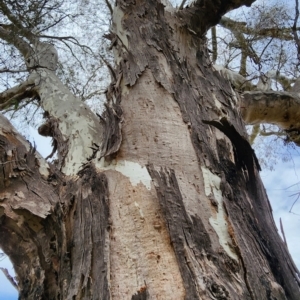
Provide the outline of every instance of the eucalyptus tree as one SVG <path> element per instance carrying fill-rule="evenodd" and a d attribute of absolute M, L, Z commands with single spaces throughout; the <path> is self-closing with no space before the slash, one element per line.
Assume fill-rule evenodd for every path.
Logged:
<path fill-rule="evenodd" d="M 35 99 L 44 111 L 45 123 L 39 127 L 39 133 L 52 137 L 57 156 L 55 163 L 49 163 L 38 155 L 34 147 L 21 137 L 5 118 L 1 117 L 1 173 L 0 216 L 1 246 L 13 262 L 18 279 L 17 284 L 21 299 L 295 299 L 299 299 L 299 273 L 276 229 L 267 197 L 259 176 L 260 166 L 248 140 L 245 123 L 257 121 L 276 122 L 284 128 L 298 130 L 297 114 L 282 115 L 281 110 L 297 103 L 297 92 L 253 91 L 244 92 L 235 88 L 237 75 L 225 69 L 219 71 L 214 68 L 208 52 L 205 33 L 219 22 L 224 14 L 243 5 L 251 6 L 253 0 L 226 0 L 220 1 L 198 0 L 189 5 L 182 3 L 178 9 L 164 0 L 118 0 L 113 5 L 106 1 L 112 16 L 110 31 L 105 35 L 114 54 L 114 67 L 105 58 L 112 80 L 106 92 L 107 101 L 103 115 L 97 115 L 62 83 L 57 74 L 58 60 L 56 48 L 30 27 L 24 25 L 16 14 L 12 2 L 1 0 L 1 11 L 7 18 L 5 24 L 0 27 L 0 38 L 19 51 L 29 74 L 21 83 L 0 93 L 0 101 L 4 107 L 29 99 Z"/>

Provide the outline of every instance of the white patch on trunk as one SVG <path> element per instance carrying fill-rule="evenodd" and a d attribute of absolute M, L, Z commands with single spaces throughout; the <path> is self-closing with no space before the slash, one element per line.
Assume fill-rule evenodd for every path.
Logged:
<path fill-rule="evenodd" d="M 97 166 L 102 170 L 114 170 L 119 172 L 128 178 L 133 186 L 137 186 L 140 182 L 141 183 L 149 190 L 151 190 L 151 178 L 146 167 L 134 162 L 123 160 L 112 161 L 112 163 L 106 166 L 103 159 L 101 159 L 100 164 Z"/>
<path fill-rule="evenodd" d="M 175 10 L 173 6 L 170 2 L 171 1 L 165 0 L 161 0 L 161 2 L 165 7 L 165 11 L 172 12 L 176 11 Z"/>
<path fill-rule="evenodd" d="M 50 169 L 48 164 L 46 160 L 38 153 L 36 151 L 35 155 L 38 161 L 39 165 L 39 173 L 46 179 L 48 178 L 49 174 L 49 169 Z"/>
<path fill-rule="evenodd" d="M 218 204 L 218 211 L 214 217 L 210 217 L 209 221 L 211 225 L 214 229 L 218 235 L 220 244 L 229 256 L 234 259 L 239 260 L 237 256 L 232 250 L 229 245 L 231 243 L 231 239 L 228 232 L 228 225 L 226 221 L 223 205 L 222 193 L 220 189 L 221 178 L 214 174 L 208 169 L 204 167 L 201 167 L 203 173 L 205 193 L 208 198 L 212 193 Z"/>
<path fill-rule="evenodd" d="M 122 22 L 124 15 L 123 11 L 118 7 L 120 6 L 116 6 L 114 9 L 113 16 L 114 28 L 118 29 L 116 30 L 119 38 L 120 38 L 123 44 L 124 44 L 127 48 L 129 44 L 128 41 L 126 34 L 124 31 L 122 24 Z"/>
<path fill-rule="evenodd" d="M 115 6 L 113 12 L 113 26 L 115 29 L 115 33 L 117 36 L 119 40 L 118 39 L 118 43 L 122 43 L 124 48 L 126 47 L 128 50 L 128 45 L 129 45 L 126 33 L 122 25 L 122 22 L 124 15 L 123 11 L 121 10 L 119 6 Z M 119 55 L 118 51 L 114 51 L 117 49 L 115 49 L 116 47 L 113 48 L 115 60 L 117 64 L 121 61 L 122 57 L 123 56 Z M 124 51 L 126 50 L 127 51 L 125 48 Z"/>
<path fill-rule="evenodd" d="M 216 106 L 220 111 L 222 107 L 222 105 L 220 101 L 219 101 L 215 95 L 216 94 L 212 94 L 212 96 L 214 100 Z"/>
<path fill-rule="evenodd" d="M 141 219 L 143 219 L 144 221 L 145 218 L 142 210 L 137 202 L 135 200 L 134 205 L 135 203 L 135 208 L 136 206 L 140 214 Z"/>

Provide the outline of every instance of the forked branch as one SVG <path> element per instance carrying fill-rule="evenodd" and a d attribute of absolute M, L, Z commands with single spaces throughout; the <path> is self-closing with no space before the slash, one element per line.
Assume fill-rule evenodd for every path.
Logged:
<path fill-rule="evenodd" d="M 29 77 L 30 78 L 19 85 L 13 87 L 1 93 L 0 94 L 0 109 L 4 109 L 12 105 L 15 105 L 25 98 L 32 97 L 35 95 L 35 91 L 33 90 L 34 84 L 34 80 Z"/>

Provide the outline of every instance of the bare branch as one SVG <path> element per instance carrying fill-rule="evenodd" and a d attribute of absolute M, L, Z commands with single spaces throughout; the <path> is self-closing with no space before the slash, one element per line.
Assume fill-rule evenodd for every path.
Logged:
<path fill-rule="evenodd" d="M 37 102 L 37 98 L 26 98 L 24 102 L 22 104 L 18 103 L 20 104 L 16 107 L 15 106 L 11 106 L 8 108 L 3 109 L 2 112 L 4 114 L 9 113 L 7 112 L 12 112 L 11 119 L 15 117 L 14 116 L 16 112 L 21 110 L 27 106 L 29 104 L 31 104 L 37 106 L 39 109 L 40 107 Z M 32 116 L 34 115 L 33 113 Z"/>
<path fill-rule="evenodd" d="M 256 41 L 258 39 L 263 39 L 267 37 L 280 39 L 281 40 L 289 41 L 293 40 L 293 38 L 292 31 L 290 27 L 284 27 L 278 28 L 280 27 L 270 28 L 252 28 L 246 24 L 248 23 L 243 22 L 239 22 L 231 19 L 227 17 L 222 17 L 222 18 L 219 23 L 222 26 L 228 29 L 238 31 L 245 34 L 254 36 Z M 299 27 L 296 27 L 296 31 L 300 29 Z"/>
<path fill-rule="evenodd" d="M 299 16 L 299 1 L 297 0 L 295 0 L 295 16 L 294 23 L 292 29 L 294 38 L 296 45 L 297 50 L 298 64 L 300 64 L 300 42 L 299 37 L 297 31 L 297 24 Z"/>
<path fill-rule="evenodd" d="M 20 101 L 24 99 L 24 98 L 31 97 L 35 95 L 35 93 L 32 88 L 34 86 L 34 82 L 32 79 L 28 79 L 28 80 L 16 86 L 1 93 L 0 94 L 0 109 L 3 109 L 9 107 L 7 106 L 15 105 Z"/>
<path fill-rule="evenodd" d="M 179 10 L 182 10 L 183 9 L 185 4 L 187 0 L 183 0 L 180 5 L 179 8 Z"/>
<path fill-rule="evenodd" d="M 270 136 L 274 135 L 278 137 L 283 137 L 287 135 L 285 132 L 281 131 L 269 131 L 267 132 L 263 130 L 262 129 L 259 133 L 259 135 L 264 136 Z"/>
<path fill-rule="evenodd" d="M 243 76 L 236 72 L 232 71 L 228 69 L 218 65 L 214 65 L 214 68 L 220 72 L 225 78 L 229 80 L 232 85 L 238 90 L 254 90 L 255 86 L 253 84 L 252 86 L 251 80 L 248 80 Z"/>
<path fill-rule="evenodd" d="M 281 128 L 290 131 L 296 131 L 300 130 L 300 94 L 291 92 L 261 91 L 252 91 L 250 92 L 245 92 L 243 95 L 243 99 L 241 103 L 241 110 L 244 121 L 248 124 L 258 124 L 263 123 L 276 124 Z"/>
<path fill-rule="evenodd" d="M 17 19 L 8 7 L 4 2 L 5 1 L 0 1 L 0 7 L 3 12 L 8 19 L 13 23 L 11 24 L 9 24 L 11 33 L 17 34 L 15 33 L 17 33 L 27 38 L 30 42 L 34 44 L 36 41 L 36 37 L 31 31 L 24 27 L 22 25 L 18 18 Z"/>
<path fill-rule="evenodd" d="M 18 286 L 16 282 L 12 276 L 11 276 L 6 268 L 2 268 L 1 266 L 0 270 L 1 269 L 5 276 L 12 285 L 12 286 L 18 290 Z"/>
<path fill-rule="evenodd" d="M 113 14 L 113 9 L 111 3 L 110 4 L 109 0 L 105 0 L 105 2 L 109 10 L 111 15 Z"/>
<path fill-rule="evenodd" d="M 249 56 L 254 62 L 254 63 L 258 65 L 260 64 L 260 60 L 256 53 L 253 49 L 251 45 L 248 40 L 244 37 L 243 32 L 240 28 L 240 27 L 244 26 L 244 23 L 240 22 L 236 22 L 227 17 L 222 17 L 219 24 L 225 28 L 229 29 L 232 32 L 236 39 L 238 43 L 238 44 L 234 46 L 241 49 L 243 53 L 241 54 L 245 57 Z M 243 75 L 244 77 L 244 74 L 240 74 Z"/>
<path fill-rule="evenodd" d="M 69 16 L 67 15 L 65 15 L 53 23 L 39 31 L 38 34 L 51 28 L 55 26 L 59 23 L 64 19 Z"/>
<path fill-rule="evenodd" d="M 239 74 L 245 77 L 247 76 L 247 57 L 248 57 L 247 53 L 244 52 L 246 51 L 242 51 L 241 53 L 240 66 Z"/>
<path fill-rule="evenodd" d="M 17 73 L 28 72 L 28 71 L 27 69 L 13 70 L 5 68 L 4 69 L 0 69 L 0 73 Z"/>
<path fill-rule="evenodd" d="M 260 124 L 257 124 L 253 126 L 251 134 L 249 137 L 249 142 L 252 146 L 254 142 L 254 141 L 259 134 L 260 132 Z"/>
<path fill-rule="evenodd" d="M 13 45 L 19 50 L 22 55 L 26 58 L 33 54 L 33 50 L 29 44 L 21 38 L 19 37 L 10 30 L 4 29 L 4 28 L 1 24 L 0 27 L 0 38 Z"/>
<path fill-rule="evenodd" d="M 285 244 L 288 249 L 287 241 L 286 240 L 285 233 L 283 227 L 282 220 L 280 217 L 280 227 L 281 231 L 284 241 Z"/>
<path fill-rule="evenodd" d="M 72 36 L 59 36 L 43 35 L 39 35 L 39 38 L 46 38 L 51 39 L 58 40 L 64 43 L 67 41 L 77 46 L 83 48 L 81 49 L 86 49 L 93 53 L 93 50 L 89 47 L 85 45 L 82 45 L 77 39 Z"/>
<path fill-rule="evenodd" d="M 212 44 L 212 52 L 213 50 L 212 59 L 213 63 L 215 63 L 217 59 L 218 53 L 217 43 L 216 26 L 214 26 L 211 28 Z"/>

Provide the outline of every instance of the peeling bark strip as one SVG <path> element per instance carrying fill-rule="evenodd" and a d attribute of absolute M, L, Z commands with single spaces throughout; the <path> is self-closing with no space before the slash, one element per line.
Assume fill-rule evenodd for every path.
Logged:
<path fill-rule="evenodd" d="M 86 166 L 79 174 L 79 179 L 75 181 L 71 180 L 67 184 L 60 173 L 54 173 L 47 177 L 50 171 L 47 164 L 14 129 L 5 118 L 1 117 L 0 122 L 0 174 L 0 245 L 4 252 L 9 254 L 18 278 L 19 299 L 73 299 L 73 296 L 86 298 L 109 299 L 108 274 L 109 265 L 108 246 L 109 215 L 108 208 L 108 194 L 107 181 L 104 174 L 98 174 L 92 166 Z"/>
<path fill-rule="evenodd" d="M 72 299 L 76 296 L 76 299 L 110 299 L 109 286 L 109 253 L 109 243 L 108 239 L 109 221 L 108 193 L 107 180 L 105 174 L 98 174 L 93 166 L 87 166 L 79 173 L 80 179 L 74 182 L 69 183 L 64 192 L 68 201 L 74 201 L 73 207 L 70 211 L 69 217 L 67 220 L 66 227 L 72 229 L 72 236 L 69 242 L 69 256 L 65 259 L 70 259 L 70 264 L 72 269 L 65 287 L 65 299 Z"/>
<path fill-rule="evenodd" d="M 35 190 L 33 194 L 30 187 L 26 195 L 25 205 L 37 193 L 51 199 L 57 203 L 49 216 L 42 218 L 24 209 L 8 210 L 14 201 L 6 197 L 0 204 L 1 211 L 0 246 L 6 253 L 10 253 L 10 258 L 14 265 L 18 279 L 19 299 L 73 299 L 74 296 L 78 299 L 110 299 L 108 274 L 109 266 L 109 252 L 108 238 L 109 222 L 107 181 L 105 175 L 96 173 L 94 167 L 88 166 L 80 172 L 80 179 L 62 185 L 59 199 L 56 192 L 52 192 L 51 196 L 47 195 L 48 189 L 53 190 L 51 182 L 42 184 L 43 192 Z M 5 195 L 9 195 L 10 190 L 6 189 Z M 52 175 L 53 183 L 58 184 Z M 28 183 L 24 186 L 31 187 Z"/>
<path fill-rule="evenodd" d="M 0 119 L 0 166 L 1 170 L 0 181 L 0 225 L 0 246 L 4 252 L 9 254 L 18 278 L 19 299 L 40 299 L 44 294 L 44 285 L 54 280 L 54 274 L 53 269 L 47 274 L 51 250 L 47 247 L 49 240 L 42 228 L 58 201 L 58 197 L 51 183 L 45 180 L 49 173 L 48 165 L 30 145 L 27 141 L 20 136 L 6 119 L 1 114 Z"/>
<path fill-rule="evenodd" d="M 119 73 L 118 77 L 109 85 L 106 95 L 108 103 L 105 106 L 105 110 L 101 116 L 99 115 L 101 121 L 103 126 L 103 133 L 101 149 L 100 155 L 106 157 L 115 153 L 119 150 L 122 139 L 121 129 L 122 115 L 122 110 L 120 105 L 121 99 L 121 95 L 120 84 L 122 77 L 122 73 Z"/>
<path fill-rule="evenodd" d="M 198 216 L 189 216 L 185 209 L 181 193 L 177 181 L 174 170 L 164 170 L 156 171 L 152 165 L 146 166 L 154 183 L 163 213 L 169 230 L 171 242 L 172 243 L 183 280 L 186 293 L 185 299 L 199 299 L 201 294 L 203 294 L 203 287 L 199 287 L 199 275 L 204 276 L 203 280 L 209 294 L 217 299 L 230 299 L 230 294 L 226 287 L 221 284 L 207 274 L 203 275 L 199 269 L 201 265 L 200 261 L 205 257 L 215 263 L 217 254 L 212 249 L 209 234 L 206 230 L 201 220 Z M 227 268 L 220 260 L 217 264 L 219 268 L 219 275 L 223 273 L 228 278 L 230 278 Z"/>
<path fill-rule="evenodd" d="M 104 112 L 101 118 L 100 118 L 103 124 L 104 129 L 103 132 L 103 137 L 101 151 L 101 156 L 108 156 L 118 151 L 122 140 L 121 129 L 121 119 L 122 113 L 121 108 L 117 105 L 113 105 L 113 107 L 109 107 L 108 105 L 105 105 L 106 110 Z"/>
<path fill-rule="evenodd" d="M 41 125 L 38 129 L 38 133 L 43 136 L 48 137 L 52 137 L 52 146 L 53 148 L 51 152 L 45 159 L 52 158 L 56 151 L 57 151 L 57 160 L 56 167 L 59 171 L 61 169 L 65 162 L 66 161 L 64 161 L 68 151 L 68 140 L 64 140 L 64 138 L 59 128 L 59 122 L 56 118 L 52 117 L 47 113 L 45 111 L 44 116 L 45 120 L 46 118 L 46 122 Z"/>

